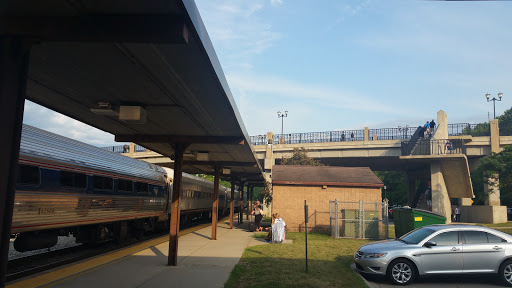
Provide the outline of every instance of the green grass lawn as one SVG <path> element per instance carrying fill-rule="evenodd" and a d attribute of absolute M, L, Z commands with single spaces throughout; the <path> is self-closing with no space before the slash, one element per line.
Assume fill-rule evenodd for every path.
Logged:
<path fill-rule="evenodd" d="M 266 288 L 277 287 L 366 287 L 364 281 L 349 267 L 353 262 L 353 254 L 361 245 L 371 242 L 370 240 L 348 239 L 333 239 L 329 235 L 313 233 L 308 234 L 308 243 L 309 273 L 305 273 L 305 246 L 304 233 L 294 233 L 288 232 L 285 237 L 293 240 L 293 244 L 273 244 L 248 247 L 244 252 L 241 259 L 230 275 L 225 287 L 262 287 Z M 496 224 L 475 224 L 489 227 L 512 235 L 512 222 Z M 394 225 L 389 225 L 389 236 L 392 240 L 395 236 Z M 256 233 L 254 237 L 263 238 L 267 233 Z"/>
<path fill-rule="evenodd" d="M 249 247 L 245 250 L 240 261 L 231 273 L 225 287 L 355 287 L 366 287 L 364 281 L 349 267 L 353 262 L 353 255 L 360 246 L 371 241 L 366 240 L 346 239 L 333 239 L 329 235 L 313 233 L 308 234 L 308 244 L 309 274 L 305 270 L 305 246 L 304 233 L 290 233 L 286 234 L 287 239 L 293 239 L 293 244 L 272 244 Z M 258 233 L 254 237 L 263 237 L 265 233 Z"/>

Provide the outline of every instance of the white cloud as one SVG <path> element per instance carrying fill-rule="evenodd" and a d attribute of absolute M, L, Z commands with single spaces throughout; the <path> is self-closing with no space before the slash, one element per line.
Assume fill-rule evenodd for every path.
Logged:
<path fill-rule="evenodd" d="M 283 0 L 271 0 L 271 5 L 274 6 L 278 6 L 283 4 Z"/>
<path fill-rule="evenodd" d="M 121 143 L 116 143 L 112 134 L 100 130 L 61 114 L 46 108 L 27 100 L 25 104 L 25 110 L 23 122 L 29 125 L 45 130 L 89 144 L 102 147 L 102 146 L 121 145 Z"/>
<path fill-rule="evenodd" d="M 410 112 L 393 107 L 366 95 L 361 95 L 348 91 L 342 91 L 335 88 L 321 86 L 313 83 L 307 84 L 277 77 L 272 77 L 257 75 L 252 75 L 228 74 L 227 78 L 231 88 L 235 91 L 243 93 L 246 97 L 250 94 L 268 95 L 268 97 L 274 99 L 278 98 L 282 101 L 292 100 L 297 101 L 299 100 L 304 101 L 313 100 L 319 105 L 323 105 L 342 107 L 346 109 L 361 111 L 380 112 L 392 113 L 404 115 Z"/>
<path fill-rule="evenodd" d="M 259 14 L 265 7 L 263 0 L 258 0 L 246 2 L 229 0 L 219 0 L 215 1 L 209 0 L 197 1 L 197 5 L 216 51 L 224 70 L 227 71 L 234 69 L 239 69 L 243 70 L 252 69 L 254 56 L 262 54 L 266 51 L 282 38 L 281 33 L 274 31 L 272 24 L 267 21 L 262 20 Z"/>

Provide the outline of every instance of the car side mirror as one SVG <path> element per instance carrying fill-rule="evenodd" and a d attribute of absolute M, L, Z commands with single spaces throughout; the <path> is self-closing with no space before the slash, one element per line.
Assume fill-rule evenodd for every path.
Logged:
<path fill-rule="evenodd" d="M 436 242 L 432 241 L 428 241 L 423 245 L 428 248 L 429 248 L 433 246 L 436 246 L 437 244 Z"/>

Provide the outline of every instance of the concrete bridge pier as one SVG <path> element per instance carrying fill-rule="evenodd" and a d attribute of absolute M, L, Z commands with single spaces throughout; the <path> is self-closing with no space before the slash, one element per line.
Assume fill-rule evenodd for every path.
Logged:
<path fill-rule="evenodd" d="M 275 160 L 273 157 L 273 135 L 275 135 L 271 132 L 267 132 L 266 150 L 263 168 L 265 173 L 265 180 L 269 182 L 270 183 L 272 183 L 271 174 L 272 176 L 272 168 L 275 164 Z"/>
<path fill-rule="evenodd" d="M 484 183 L 484 192 L 487 196 L 485 203 L 485 205 L 475 205 L 471 206 L 471 199 L 467 199 L 465 198 L 459 199 L 459 205 L 461 205 L 461 222 L 482 223 L 502 223 L 507 222 L 507 217 L 506 206 L 501 206 L 499 183 L 499 175 L 493 175 L 487 179 L 489 183 Z M 491 153 L 498 153 L 502 151 L 500 147 L 500 138 L 499 133 L 498 120 L 494 119 L 490 121 L 490 131 Z M 475 160 L 470 163 L 470 167 L 475 171 L 481 161 Z"/>

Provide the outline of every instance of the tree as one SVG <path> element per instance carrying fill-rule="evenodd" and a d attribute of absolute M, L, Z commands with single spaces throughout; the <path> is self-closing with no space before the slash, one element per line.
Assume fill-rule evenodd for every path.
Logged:
<path fill-rule="evenodd" d="M 500 135 L 505 136 L 505 135 L 510 136 L 512 136 L 512 108 L 511 108 L 507 110 L 502 115 L 498 117 L 499 123 Z"/>
<path fill-rule="evenodd" d="M 512 107 L 503 113 L 503 115 L 497 117 L 499 123 L 500 135 L 503 136 L 507 135 L 508 136 L 512 136 Z M 469 126 L 463 129 L 462 133 L 463 135 L 482 136 L 490 136 L 490 123 L 478 123 L 472 130 Z"/>
<path fill-rule="evenodd" d="M 257 187 L 260 188 L 260 191 L 263 202 L 264 203 L 268 204 L 272 202 L 272 196 L 271 183 L 267 181 L 265 181 L 265 183 L 264 187 Z M 259 198 L 254 198 L 257 199 L 261 199 Z"/>
<path fill-rule="evenodd" d="M 404 205 L 407 201 L 408 188 L 407 185 L 407 180 L 404 172 L 398 171 L 376 171 L 375 173 L 384 184 L 387 188 L 385 192 L 383 188 L 382 200 L 386 197 L 389 201 L 389 205 Z M 383 194 L 386 193 L 386 195 Z"/>
<path fill-rule="evenodd" d="M 485 178 L 486 175 L 492 175 L 499 174 L 499 185 L 501 201 L 502 205 L 508 206 L 512 206 L 512 145 L 510 145 L 505 147 L 503 151 L 499 153 L 493 153 L 492 155 L 482 159 L 480 165 L 477 169 L 475 177 L 479 182 L 473 184 L 475 195 L 477 199 L 484 199 L 488 196 L 483 193 L 483 183 L 490 183 Z M 479 177 L 484 180 L 481 181 Z"/>
<path fill-rule="evenodd" d="M 478 123 L 472 130 L 469 125 L 465 128 L 462 131 L 462 135 L 482 136 L 489 136 L 490 134 L 490 124 L 488 123 Z"/>
<path fill-rule="evenodd" d="M 202 178 L 211 182 L 214 182 L 214 177 L 213 175 L 197 174 L 195 176 Z M 227 181 L 220 180 L 219 182 L 220 184 L 221 185 L 226 187 L 229 188 L 231 187 L 231 183 Z"/>
<path fill-rule="evenodd" d="M 303 148 L 294 148 L 292 156 L 288 158 L 284 158 L 281 162 L 281 165 L 286 165 L 305 166 L 325 166 L 317 160 L 314 159 L 307 156 L 307 152 L 309 152 L 309 150 L 302 147 Z"/>

